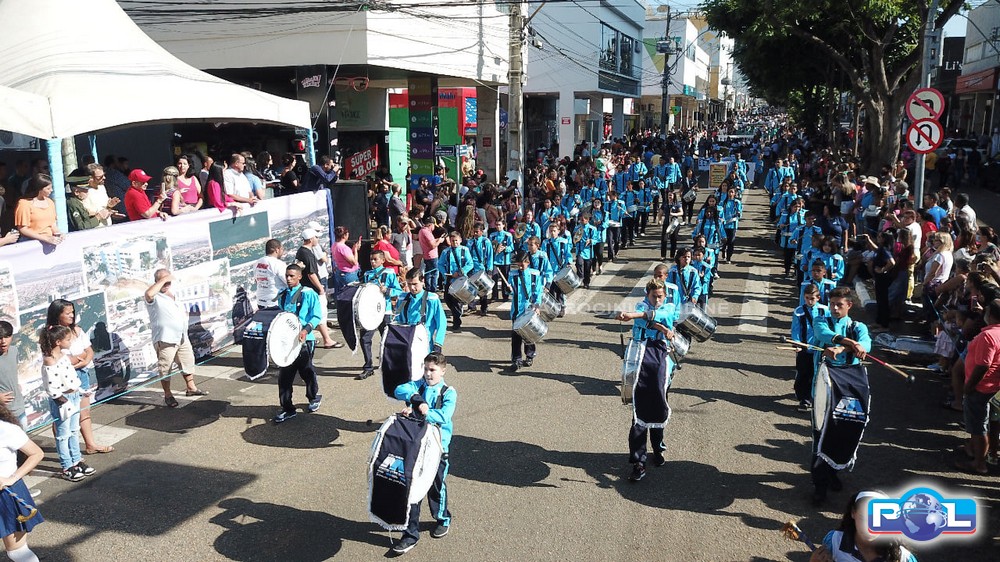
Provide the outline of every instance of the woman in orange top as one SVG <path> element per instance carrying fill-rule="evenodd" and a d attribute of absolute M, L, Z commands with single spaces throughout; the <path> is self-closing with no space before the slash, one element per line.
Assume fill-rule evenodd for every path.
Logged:
<path fill-rule="evenodd" d="M 29 181 L 24 195 L 18 202 L 15 212 L 15 226 L 19 231 L 21 236 L 54 245 L 59 244 L 62 240 L 63 236 L 59 231 L 56 221 L 56 211 L 55 204 L 50 197 L 53 191 L 51 177 L 44 174 L 36 174 Z"/>

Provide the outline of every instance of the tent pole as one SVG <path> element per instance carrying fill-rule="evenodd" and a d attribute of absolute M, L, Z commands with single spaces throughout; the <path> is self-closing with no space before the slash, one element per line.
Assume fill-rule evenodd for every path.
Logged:
<path fill-rule="evenodd" d="M 47 150 L 47 154 L 52 182 L 52 198 L 56 207 L 58 229 L 62 233 L 68 233 L 68 222 L 66 202 L 66 193 L 64 177 L 65 176 L 62 157 L 62 139 L 46 139 Z"/>
<path fill-rule="evenodd" d="M 92 135 L 88 135 L 88 140 L 90 151 L 95 163 L 100 164 L 100 160 L 98 156 L 97 143 L 96 139 L 96 135 L 90 134 Z"/>
<path fill-rule="evenodd" d="M 306 136 L 306 164 L 311 167 L 316 164 L 316 153 L 314 140 L 315 130 L 316 129 L 310 128 Z"/>

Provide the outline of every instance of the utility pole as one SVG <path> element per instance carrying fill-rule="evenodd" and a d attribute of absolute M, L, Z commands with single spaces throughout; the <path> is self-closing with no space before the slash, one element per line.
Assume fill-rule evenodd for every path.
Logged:
<path fill-rule="evenodd" d="M 920 80 L 920 87 L 931 87 L 931 74 L 936 65 L 937 44 L 936 43 L 938 35 L 935 26 L 939 5 L 939 0 L 932 0 L 927 16 L 924 38 Z M 923 153 L 916 157 L 914 180 L 914 203 L 918 206 L 922 205 L 925 183 L 925 167 L 926 157 Z"/>
<path fill-rule="evenodd" d="M 661 114 L 660 127 L 661 135 L 665 138 L 667 134 L 668 124 L 668 112 L 670 108 L 669 99 L 670 71 L 669 57 L 673 52 L 672 43 L 670 39 L 671 11 L 669 6 L 665 6 L 666 10 L 666 27 L 663 41 L 657 43 L 657 51 L 663 54 L 664 58 L 662 81 L 661 110 Z"/>
<path fill-rule="evenodd" d="M 509 40 L 509 87 L 508 122 L 508 159 L 507 174 L 509 179 L 517 179 L 519 188 L 523 194 L 525 188 L 523 178 L 524 139 L 522 135 L 523 113 L 524 37 L 524 14 L 522 10 L 524 4 L 520 2 L 510 3 Z"/>

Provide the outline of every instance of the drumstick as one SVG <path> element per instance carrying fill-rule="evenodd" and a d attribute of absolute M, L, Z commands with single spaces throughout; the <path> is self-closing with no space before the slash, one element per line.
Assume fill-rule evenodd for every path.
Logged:
<path fill-rule="evenodd" d="M 794 521 L 788 521 L 780 528 L 785 538 L 803 542 L 812 552 L 818 549 L 812 542 L 798 526 Z"/>
<path fill-rule="evenodd" d="M 866 354 L 866 359 L 869 359 L 880 365 L 885 367 L 895 374 L 899 375 L 907 380 L 907 382 L 911 384 L 915 382 L 915 376 L 906 373 L 900 369 L 870 354 Z M 824 348 L 796 341 L 783 336 L 782 340 L 787 343 L 806 349 L 816 351 L 824 351 Z"/>
<path fill-rule="evenodd" d="M 497 273 L 509 292 L 513 291 L 512 287 L 507 280 L 503 274 L 502 270 L 498 268 L 496 268 Z"/>
<path fill-rule="evenodd" d="M 23 523 L 26 522 L 32 518 L 37 514 L 37 509 L 34 507 L 28 504 L 19 496 L 8 488 L 4 487 L 3 490 L 9 494 L 20 506 L 29 511 L 27 515 L 19 513 L 16 517 L 18 521 Z"/>

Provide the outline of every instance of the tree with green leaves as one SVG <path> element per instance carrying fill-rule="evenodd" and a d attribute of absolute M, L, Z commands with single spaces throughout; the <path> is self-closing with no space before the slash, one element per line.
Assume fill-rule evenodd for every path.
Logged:
<path fill-rule="evenodd" d="M 733 54 L 748 79 L 774 81 L 757 90 L 776 100 L 782 90 L 801 93 L 824 82 L 824 69 L 836 69 L 865 112 L 862 162 L 869 169 L 892 162 L 898 155 L 901 143 L 900 131 L 907 99 L 920 85 L 924 38 L 929 17 L 939 31 L 963 6 L 963 0 L 941 0 L 938 12 L 930 15 L 929 0 L 706 0 L 702 7 L 710 25 L 732 37 L 740 47 Z M 816 73 L 814 80 L 804 74 Z"/>

